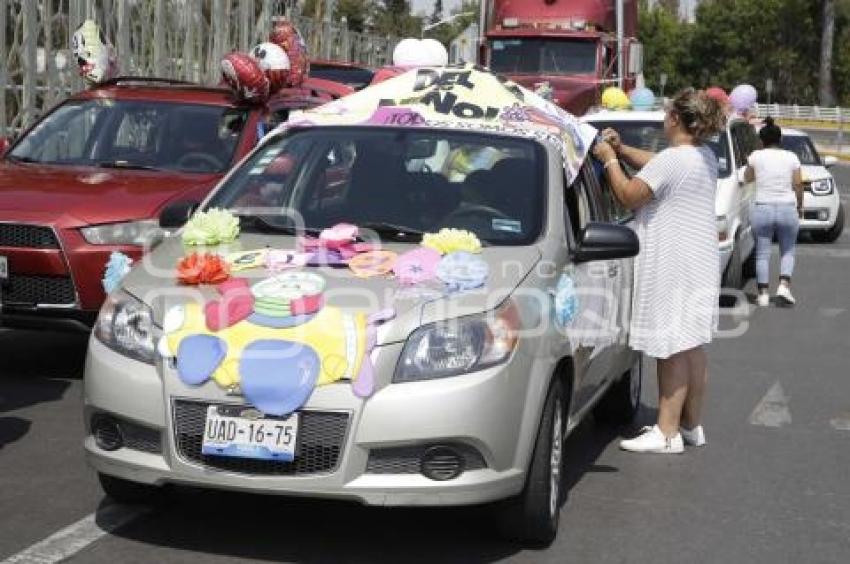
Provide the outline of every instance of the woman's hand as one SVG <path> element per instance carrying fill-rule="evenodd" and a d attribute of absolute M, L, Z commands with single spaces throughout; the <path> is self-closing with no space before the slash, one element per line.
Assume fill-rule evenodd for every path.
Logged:
<path fill-rule="evenodd" d="M 593 151 L 594 157 L 604 164 L 612 160 L 616 160 L 617 156 L 613 147 L 607 141 L 601 141 L 594 144 Z"/>
<path fill-rule="evenodd" d="M 611 146 L 615 152 L 619 154 L 622 146 L 622 143 L 620 135 L 617 131 L 611 128 L 606 128 L 600 134 L 603 140 Z"/>

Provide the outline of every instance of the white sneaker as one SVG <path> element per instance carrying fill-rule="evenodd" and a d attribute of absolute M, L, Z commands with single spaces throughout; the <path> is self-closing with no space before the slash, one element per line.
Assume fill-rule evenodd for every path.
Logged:
<path fill-rule="evenodd" d="M 703 426 L 699 425 L 690 430 L 680 427 L 680 431 L 684 444 L 691 446 L 704 446 L 706 442 Z"/>
<path fill-rule="evenodd" d="M 644 427 L 640 435 L 632 439 L 624 440 L 620 442 L 620 448 L 627 451 L 633 452 L 667 454 L 678 454 L 684 452 L 684 446 L 682 436 L 679 432 L 673 437 L 669 438 L 665 436 L 657 425 L 650 427 Z"/>
<path fill-rule="evenodd" d="M 780 305 L 784 305 L 788 306 L 796 304 L 796 301 L 791 293 L 790 288 L 787 284 L 780 284 L 777 290 L 776 295 L 777 300 Z"/>
<path fill-rule="evenodd" d="M 757 297 L 757 305 L 760 307 L 768 307 L 770 304 L 769 294 L 766 292 L 760 292 Z"/>

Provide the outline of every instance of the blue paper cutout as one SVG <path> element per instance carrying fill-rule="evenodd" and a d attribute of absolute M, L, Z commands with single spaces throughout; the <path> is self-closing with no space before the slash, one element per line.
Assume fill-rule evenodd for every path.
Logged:
<path fill-rule="evenodd" d="M 250 403 L 265 413 L 280 416 L 287 415 L 302 407 L 312 393 L 319 375 L 321 365 L 319 357 L 312 347 L 304 344 L 281 340 L 258 340 L 246 346 L 239 363 L 242 393 Z"/>
<path fill-rule="evenodd" d="M 179 377 L 185 384 L 194 386 L 202 384 L 209 379 L 224 359 L 227 352 L 227 343 L 216 336 L 208 335 L 193 335 L 185 338 L 181 341 L 177 351 L 176 364 Z"/>
<path fill-rule="evenodd" d="M 563 274 L 559 280 L 556 289 L 554 301 L 556 322 L 560 327 L 564 327 L 568 325 L 574 320 L 579 308 L 579 302 L 574 281 L 570 276 Z"/>
<path fill-rule="evenodd" d="M 489 275 L 489 266 L 482 258 L 477 255 L 464 251 L 457 251 L 445 255 L 441 260 L 437 269 L 437 276 L 447 287 L 451 291 L 459 291 L 475 289 L 484 285 Z"/>
<path fill-rule="evenodd" d="M 289 328 L 304 324 L 312 320 L 316 314 L 310 314 L 280 317 L 269 316 L 257 313 L 253 313 L 247 320 L 256 325 L 269 328 L 281 328 L 279 329 Z"/>
<path fill-rule="evenodd" d="M 103 288 L 107 294 L 112 292 L 118 288 L 123 279 L 131 269 L 132 259 L 121 252 L 113 251 L 110 255 L 102 282 Z"/>

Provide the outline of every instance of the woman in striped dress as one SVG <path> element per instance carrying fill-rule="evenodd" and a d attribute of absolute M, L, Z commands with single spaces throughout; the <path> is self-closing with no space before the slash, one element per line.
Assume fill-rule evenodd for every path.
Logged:
<path fill-rule="evenodd" d="M 664 131 L 670 146 L 657 155 L 624 145 L 615 131 L 609 129 L 602 133 L 603 141 L 596 144 L 594 154 L 603 163 L 612 190 L 621 203 L 636 212 L 636 228 L 642 249 L 635 262 L 635 289 L 630 330 L 630 346 L 658 360 L 659 407 L 657 425 L 644 428 L 637 438 L 621 441 L 621 448 L 634 452 L 682 453 L 686 444 L 700 446 L 706 443 L 700 419 L 707 374 L 707 362 L 704 345 L 710 342 L 717 327 L 720 278 L 715 203 L 718 163 L 713 151 L 703 142 L 724 128 L 725 118 L 721 105 L 703 92 L 687 89 L 677 94 L 665 109 Z M 621 159 L 640 172 L 633 179 L 627 178 L 620 166 Z"/>

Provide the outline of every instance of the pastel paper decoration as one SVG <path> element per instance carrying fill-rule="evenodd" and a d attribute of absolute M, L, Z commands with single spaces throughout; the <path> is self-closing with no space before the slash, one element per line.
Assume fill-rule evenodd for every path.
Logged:
<path fill-rule="evenodd" d="M 178 262 L 177 269 L 177 278 L 180 283 L 185 285 L 216 284 L 223 282 L 229 278 L 229 266 L 225 260 L 219 255 L 208 253 L 194 253 L 183 258 Z"/>
<path fill-rule="evenodd" d="M 269 316 L 254 312 L 247 320 L 259 326 L 274 328 L 289 328 L 304 324 L 312 320 L 316 314 L 292 315 L 285 317 Z"/>
<path fill-rule="evenodd" d="M 341 223 L 321 231 L 319 237 L 320 240 L 326 248 L 335 249 L 352 244 L 356 239 L 359 233 L 358 227 L 351 224 Z"/>
<path fill-rule="evenodd" d="M 367 278 L 377 276 L 383 276 L 392 272 L 397 258 L 397 253 L 390 251 L 380 250 L 378 251 L 370 251 L 358 254 L 348 260 L 348 265 L 353 274 L 357 277 L 362 278 Z"/>
<path fill-rule="evenodd" d="M 294 315 L 304 315 L 317 312 L 322 306 L 322 293 L 325 287 L 325 279 L 316 274 L 307 272 L 289 272 L 281 274 L 258 283 L 251 288 L 255 301 L 255 309 L 257 313 L 272 317 L 288 317 Z"/>
<path fill-rule="evenodd" d="M 207 381 L 225 357 L 227 352 L 227 346 L 225 342 L 216 336 L 208 335 L 192 335 L 181 341 L 177 351 L 176 360 L 176 368 L 181 381 L 188 385 L 200 385 Z"/>
<path fill-rule="evenodd" d="M 241 391 L 249 402 L 266 414 L 281 416 L 291 413 L 303 406 L 309 398 L 315 387 L 321 367 L 321 361 L 313 348 L 305 344 L 282 340 L 258 340 L 246 345 L 239 362 L 240 384 Z"/>
<path fill-rule="evenodd" d="M 423 248 L 415 249 L 404 253 L 397 258 L 393 267 L 393 271 L 396 277 L 401 284 L 410 285 L 421 283 L 436 278 L 437 267 L 441 259 L 440 252 L 428 247 Z"/>
<path fill-rule="evenodd" d="M 234 216 L 230 211 L 217 208 L 212 208 L 206 211 L 196 212 L 187 223 L 182 233 L 183 243 L 189 245 L 205 245 L 210 246 L 233 242 L 239 234 L 240 230 L 238 217 Z"/>
<path fill-rule="evenodd" d="M 79 68 L 79 74 L 89 86 L 95 85 L 106 81 L 117 75 L 118 70 L 117 59 L 113 47 L 107 40 L 99 26 L 92 20 L 86 20 L 74 33 L 72 37 L 72 51 Z"/>
<path fill-rule="evenodd" d="M 369 353 L 377 346 L 377 330 L 378 326 L 395 318 L 396 314 L 395 309 L 389 308 L 372 314 L 367 318 L 366 343 L 366 354 L 361 365 L 360 371 L 356 378 L 352 384 L 352 390 L 355 395 L 362 398 L 368 397 L 374 392 L 375 382 L 374 367 Z"/>
<path fill-rule="evenodd" d="M 222 79 L 234 92 L 239 99 L 249 102 L 260 103 L 265 103 L 269 97 L 270 83 L 268 78 L 258 62 L 246 53 L 234 52 L 224 56 L 220 64 Z"/>
<path fill-rule="evenodd" d="M 757 101 L 757 90 L 752 86 L 748 84 L 742 84 L 735 87 L 732 91 L 729 97 L 729 101 L 733 108 L 740 113 L 743 113 L 750 109 Z"/>
<path fill-rule="evenodd" d="M 254 312 L 254 298 L 247 279 L 229 279 L 216 287 L 222 296 L 221 300 L 209 302 L 204 306 L 204 313 L 207 327 L 212 331 L 218 331 L 224 328 L 229 327 L 249 317 Z"/>
<path fill-rule="evenodd" d="M 283 88 L 288 81 L 291 64 L 288 56 L 284 50 L 279 45 L 269 42 L 259 44 L 252 49 L 250 55 L 258 64 L 260 68 L 265 74 L 269 82 L 269 95 L 273 95 Z"/>
<path fill-rule="evenodd" d="M 480 241 L 474 233 L 465 230 L 450 228 L 444 228 L 436 233 L 427 233 L 423 235 L 421 245 L 424 247 L 433 249 L 443 255 L 457 251 L 465 251 L 471 253 L 478 253 L 482 250 Z"/>
<path fill-rule="evenodd" d="M 609 110 L 621 110 L 630 108 L 631 103 L 628 97 L 623 90 L 617 87 L 612 86 L 605 89 L 602 94 L 601 101 L 602 107 Z"/>
<path fill-rule="evenodd" d="M 104 289 L 106 293 L 111 293 L 119 287 L 122 280 L 130 271 L 133 260 L 126 255 L 117 251 L 113 251 L 110 256 L 106 266 L 104 277 L 102 283 Z"/>
<path fill-rule="evenodd" d="M 577 314 L 579 306 L 577 293 L 574 280 L 569 276 L 564 273 L 559 280 L 556 289 L 554 298 L 555 316 L 557 325 L 561 327 L 565 327 L 570 324 Z"/>
<path fill-rule="evenodd" d="M 265 264 L 266 268 L 273 272 L 280 272 L 291 269 L 306 266 L 312 257 L 312 253 L 302 253 L 293 251 L 281 250 L 269 250 L 265 258 Z"/>
<path fill-rule="evenodd" d="M 451 291 L 464 291 L 481 287 L 485 284 L 489 274 L 489 266 L 480 256 L 464 251 L 457 251 L 448 254 L 441 259 L 437 269 L 437 276 L 447 287 Z"/>
<path fill-rule="evenodd" d="M 655 103 L 655 94 L 649 89 L 644 87 L 633 89 L 633 91 L 629 94 L 631 105 L 634 110 L 643 111 L 653 110 Z"/>

